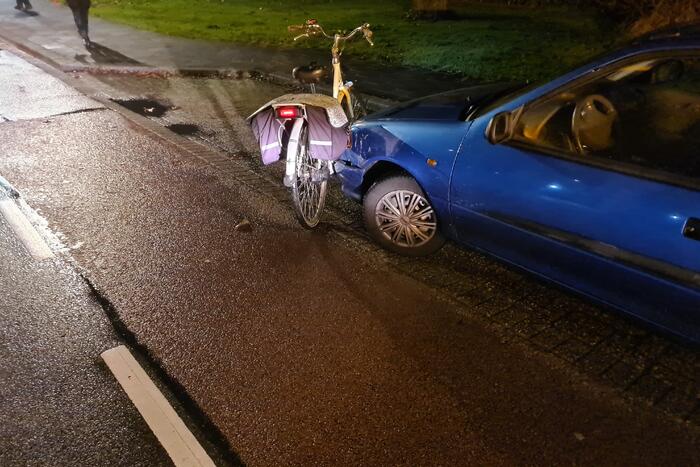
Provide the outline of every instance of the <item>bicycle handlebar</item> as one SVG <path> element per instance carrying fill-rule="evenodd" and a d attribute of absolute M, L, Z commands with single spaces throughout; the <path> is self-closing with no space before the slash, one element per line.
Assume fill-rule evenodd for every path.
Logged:
<path fill-rule="evenodd" d="M 294 42 L 304 37 L 309 37 L 319 35 L 321 35 L 328 39 L 336 40 L 336 43 L 350 41 L 358 32 L 362 31 L 364 37 L 372 47 L 375 43 L 372 41 L 373 33 L 370 29 L 370 23 L 365 23 L 351 31 L 350 33 L 344 36 L 337 34 L 332 36 L 326 33 L 322 26 L 317 23 L 316 20 L 310 19 L 303 25 L 292 25 L 288 26 L 288 31 L 293 33 L 303 31 L 303 33 L 293 38 Z"/>

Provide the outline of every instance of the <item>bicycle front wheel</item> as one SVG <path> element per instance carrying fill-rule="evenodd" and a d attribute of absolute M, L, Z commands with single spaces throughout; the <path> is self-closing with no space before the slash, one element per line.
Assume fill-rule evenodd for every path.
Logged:
<path fill-rule="evenodd" d="M 312 158 L 309 151 L 308 126 L 302 122 L 296 149 L 295 179 L 292 185 L 292 198 L 298 220 L 304 228 L 312 229 L 318 225 L 325 202 L 329 172 L 328 162 Z"/>

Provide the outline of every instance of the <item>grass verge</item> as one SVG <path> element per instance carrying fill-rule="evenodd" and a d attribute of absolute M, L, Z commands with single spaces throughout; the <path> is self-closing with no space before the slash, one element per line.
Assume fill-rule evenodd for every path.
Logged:
<path fill-rule="evenodd" d="M 480 81 L 504 79 L 539 79 L 551 77 L 610 46 L 613 40 L 612 25 L 590 10 L 556 6 L 532 8 L 480 3 L 461 2 L 455 7 L 456 19 L 432 22 L 408 19 L 407 12 L 411 3 L 407 0 L 295 0 L 94 0 L 91 13 L 105 19 L 164 34 L 192 38 L 286 48 L 301 47 L 328 48 L 328 44 L 318 39 L 304 40 L 294 43 L 285 28 L 291 24 L 301 24 L 306 18 L 317 18 L 327 31 L 349 29 L 365 22 L 370 22 L 375 33 L 375 48 L 361 41 L 349 46 L 353 56 L 384 63 L 458 74 Z"/>

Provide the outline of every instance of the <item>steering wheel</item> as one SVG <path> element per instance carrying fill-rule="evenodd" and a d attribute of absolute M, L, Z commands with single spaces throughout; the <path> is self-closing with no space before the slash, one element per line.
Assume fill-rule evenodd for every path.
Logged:
<path fill-rule="evenodd" d="M 576 148 L 581 154 L 585 154 L 590 151 L 598 151 L 610 148 L 613 144 L 612 131 L 614 122 L 616 121 L 618 114 L 612 103 L 606 98 L 599 94 L 592 94 L 586 96 L 578 101 L 575 107 L 572 117 L 572 132 Z"/>

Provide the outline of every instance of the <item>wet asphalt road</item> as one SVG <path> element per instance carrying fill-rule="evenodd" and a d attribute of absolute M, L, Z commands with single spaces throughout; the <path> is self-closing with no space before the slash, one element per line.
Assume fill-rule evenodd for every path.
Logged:
<path fill-rule="evenodd" d="M 255 193 L 207 165 L 153 139 L 111 110 L 99 110 L 0 125 L 0 171 L 46 219 L 49 227 L 70 249 L 69 253 L 142 344 L 217 425 L 241 460 L 249 465 L 306 464 L 695 464 L 700 463 L 698 428 L 676 422 L 658 412 L 630 406 L 611 391 L 576 374 L 558 361 L 515 343 L 507 344 L 477 321 L 465 319 L 424 284 L 385 269 L 380 261 L 369 261 L 336 237 L 300 229 L 286 206 Z M 245 217 L 252 222 L 253 232 L 236 232 L 233 227 Z"/>
<path fill-rule="evenodd" d="M 99 357 L 101 352 L 121 343 L 102 309 L 96 304 L 87 287 L 71 266 L 61 259 L 33 260 L 0 215 L 0 340 L 0 409 L 3 421 L 0 425 L 0 465 L 132 465 L 136 466 L 171 465 L 168 457 Z"/>

